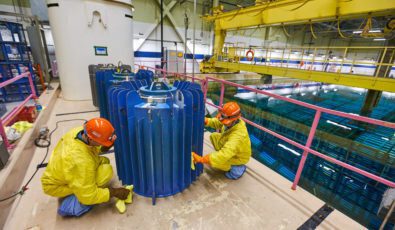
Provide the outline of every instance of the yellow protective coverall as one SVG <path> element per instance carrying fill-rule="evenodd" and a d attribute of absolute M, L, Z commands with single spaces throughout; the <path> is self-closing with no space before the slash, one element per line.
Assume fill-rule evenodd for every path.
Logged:
<path fill-rule="evenodd" d="M 75 137 L 84 127 L 79 127 L 73 129 L 64 135 L 58 143 L 53 152 L 47 167 L 41 179 L 44 193 L 51 196 L 58 197 L 63 197 L 74 194 L 81 203 L 85 205 L 91 205 L 109 201 L 110 195 L 108 188 L 103 188 L 111 179 L 113 175 L 113 171 L 108 158 L 99 156 L 100 150 L 100 146 L 90 146 Z"/>
<path fill-rule="evenodd" d="M 211 134 L 210 139 L 216 151 L 210 154 L 210 165 L 214 168 L 219 169 L 225 171 L 229 171 L 232 165 L 242 165 L 246 164 L 249 160 L 251 156 L 251 144 L 246 125 L 244 121 L 240 120 L 238 124 L 235 125 L 229 129 L 225 130 L 225 126 L 216 118 L 209 118 L 206 126 L 222 131 L 219 133 L 215 133 Z"/>

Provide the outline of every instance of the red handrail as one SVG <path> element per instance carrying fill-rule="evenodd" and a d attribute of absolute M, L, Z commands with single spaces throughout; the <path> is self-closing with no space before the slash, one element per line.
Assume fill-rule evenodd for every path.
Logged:
<path fill-rule="evenodd" d="M 395 123 L 375 119 L 342 112 L 321 107 L 286 97 L 274 94 L 264 90 L 256 89 L 221 79 L 210 77 L 206 77 L 203 79 L 182 74 L 166 72 L 168 74 L 172 74 L 195 80 L 201 81 L 205 99 L 205 103 L 220 109 L 222 107 L 224 96 L 225 85 L 233 86 L 275 98 L 284 101 L 308 108 L 316 111 L 314 119 L 305 146 L 264 127 L 257 124 L 247 119 L 242 118 L 245 122 L 284 141 L 304 151 L 301 159 L 291 188 L 295 190 L 297 186 L 308 155 L 310 153 L 325 160 L 367 177 L 390 187 L 395 188 L 395 182 L 386 179 L 361 169 L 321 153 L 310 148 L 312 142 L 322 113 L 326 113 L 367 123 L 395 129 Z M 213 82 L 217 82 L 221 84 L 221 88 L 219 106 L 206 101 L 206 99 L 209 81 Z M 151 67 L 146 67 L 149 69 L 158 70 L 158 69 Z"/>

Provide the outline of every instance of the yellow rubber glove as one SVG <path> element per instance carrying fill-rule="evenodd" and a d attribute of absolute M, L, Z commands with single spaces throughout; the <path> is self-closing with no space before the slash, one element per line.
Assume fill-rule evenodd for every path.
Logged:
<path fill-rule="evenodd" d="M 132 202 L 133 186 L 134 185 L 129 185 L 124 188 L 131 190 L 126 200 L 122 200 L 118 199 L 117 200 L 115 205 L 118 211 L 122 214 L 126 212 L 126 204 L 131 204 Z"/>
<path fill-rule="evenodd" d="M 124 200 L 117 200 L 115 205 L 117 209 L 119 212 L 120 213 L 122 214 L 126 212 L 126 205 Z"/>
<path fill-rule="evenodd" d="M 130 204 L 132 203 L 132 199 L 133 189 L 134 188 L 133 185 L 130 185 L 125 187 L 130 190 L 130 192 L 126 200 L 125 201 L 126 204 Z"/>
<path fill-rule="evenodd" d="M 191 159 L 191 169 L 194 170 L 195 170 L 195 168 L 194 155 L 193 157 L 194 152 L 192 152 Z"/>

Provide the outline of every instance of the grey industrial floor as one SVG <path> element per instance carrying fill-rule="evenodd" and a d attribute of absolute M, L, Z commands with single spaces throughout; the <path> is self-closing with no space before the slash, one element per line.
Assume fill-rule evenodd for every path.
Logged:
<path fill-rule="evenodd" d="M 181 193 L 174 196 L 157 200 L 156 206 L 151 206 L 151 199 L 134 195 L 132 204 L 127 206 L 127 213 L 119 214 L 114 206 L 114 201 L 98 205 L 90 212 L 79 218 L 63 218 L 57 215 L 58 202 L 56 198 L 46 196 L 41 189 L 40 178 L 44 170 L 40 170 L 30 185 L 26 194 L 17 198 L 4 228 L 8 230 L 33 228 L 34 229 L 239 229 L 296 229 L 305 222 L 319 209 L 324 205 L 322 201 L 300 188 L 295 191 L 290 189 L 291 183 L 287 180 L 270 169 L 256 161 L 252 159 L 248 164 L 247 173 L 239 180 L 235 181 L 226 179 L 223 175 L 208 168 L 194 184 Z M 57 116 L 55 114 L 96 110 L 90 101 L 65 101 L 60 96 L 57 100 L 50 119 L 47 124 L 51 130 L 55 127 L 55 122 L 60 120 L 80 118 L 87 119 L 98 116 L 98 112 L 94 112 L 70 115 Z M 364 229 L 361 225 L 337 211 L 333 211 L 317 229 Z M 79 121 L 60 124 L 58 131 L 53 134 L 51 150 L 62 135 L 71 128 L 83 124 Z M 36 149 L 32 161 L 26 175 L 25 182 L 45 154 L 45 149 Z M 209 133 L 205 133 L 204 152 L 208 153 L 213 150 L 208 137 Z M 115 168 L 114 154 L 108 154 L 108 156 Z M 118 184 L 117 177 L 114 176 L 112 184 Z"/>

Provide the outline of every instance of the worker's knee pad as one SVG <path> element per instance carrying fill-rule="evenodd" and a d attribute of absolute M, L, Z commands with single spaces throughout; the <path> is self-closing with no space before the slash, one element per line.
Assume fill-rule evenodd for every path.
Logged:
<path fill-rule="evenodd" d="M 111 180 L 113 176 L 113 170 L 111 165 L 109 164 L 103 164 L 98 167 L 96 175 L 96 183 L 99 187 L 103 187 L 107 185 Z"/>

